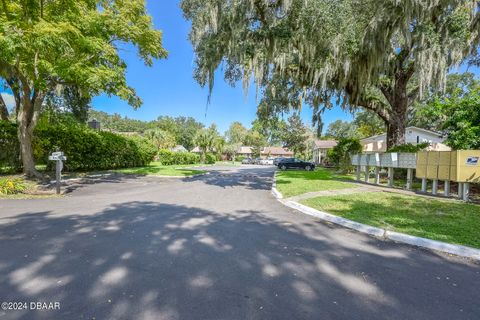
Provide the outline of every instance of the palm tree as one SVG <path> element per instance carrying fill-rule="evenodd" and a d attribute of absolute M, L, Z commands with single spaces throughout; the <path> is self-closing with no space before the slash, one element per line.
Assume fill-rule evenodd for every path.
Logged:
<path fill-rule="evenodd" d="M 195 138 L 195 142 L 201 151 L 201 162 L 204 163 L 205 161 L 206 153 L 211 150 L 212 150 L 214 145 L 215 139 L 216 138 L 212 130 L 205 129 L 201 129 L 197 134 Z"/>
<path fill-rule="evenodd" d="M 158 129 L 151 129 L 146 131 L 145 130 L 144 136 L 150 141 L 158 148 L 156 149 L 165 149 L 174 147 L 176 143 L 175 138 L 170 132 L 164 130 Z"/>

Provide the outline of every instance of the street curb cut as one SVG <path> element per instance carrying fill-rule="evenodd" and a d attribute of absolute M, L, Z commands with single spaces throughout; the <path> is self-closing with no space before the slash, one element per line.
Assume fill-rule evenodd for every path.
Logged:
<path fill-rule="evenodd" d="M 282 196 L 275 187 L 272 187 L 272 192 L 280 203 L 308 215 L 313 216 L 322 220 L 337 224 L 353 230 L 383 239 L 388 239 L 396 242 L 403 243 L 419 247 L 455 255 L 461 257 L 468 258 L 480 261 L 480 249 L 477 249 L 460 245 L 456 245 L 434 240 L 413 236 L 363 224 L 311 208 L 294 201 L 290 201 L 282 200 Z M 279 193 L 279 197 L 275 194 L 275 193 Z"/>
<path fill-rule="evenodd" d="M 271 191 L 275 198 L 278 199 L 283 199 L 283 195 L 277 190 L 276 185 L 276 173 L 275 171 L 274 176 Z"/>

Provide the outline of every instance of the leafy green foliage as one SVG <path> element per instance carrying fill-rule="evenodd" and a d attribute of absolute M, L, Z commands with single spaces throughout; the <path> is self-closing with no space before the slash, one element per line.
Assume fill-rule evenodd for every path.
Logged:
<path fill-rule="evenodd" d="M 178 165 L 193 164 L 200 163 L 200 156 L 194 153 L 180 152 L 175 152 L 168 150 L 163 149 L 159 151 L 158 156 L 158 162 L 164 165 Z"/>
<path fill-rule="evenodd" d="M 143 166 L 151 162 L 158 150 L 153 145 L 143 138 L 139 137 L 127 137 L 108 132 L 98 132 L 81 125 L 58 125 L 54 126 L 41 124 L 35 132 L 34 147 L 36 157 L 39 162 L 44 163 L 51 169 L 53 165 L 53 161 L 48 161 L 48 157 L 52 152 L 60 150 L 64 152 L 67 157 L 65 164 L 65 170 L 69 171 L 84 170 L 93 170 L 110 169 Z"/>
<path fill-rule="evenodd" d="M 289 117 L 287 123 L 286 129 L 283 134 L 284 146 L 290 149 L 296 154 L 301 154 L 305 152 L 308 146 L 306 144 L 306 138 L 307 130 L 300 117 L 299 113 L 295 113 Z"/>
<path fill-rule="evenodd" d="M 8 195 L 13 194 L 15 194 L 23 192 L 26 188 L 26 186 L 24 180 L 20 178 L 0 178 L 0 194 Z"/>
<path fill-rule="evenodd" d="M 146 131 L 145 130 L 144 137 L 147 139 L 160 150 L 160 149 L 164 149 L 173 148 L 176 144 L 175 137 L 169 132 L 164 130 L 158 129 L 150 129 Z"/>
<path fill-rule="evenodd" d="M 127 65 L 118 52 L 121 46 L 128 44 L 137 49 L 138 56 L 148 66 L 152 65 L 154 59 L 166 58 L 167 53 L 162 46 L 162 33 L 154 28 L 152 19 L 147 13 L 145 0 L 123 0 L 103 1 L 81 0 L 46 1 L 28 1 L 13 0 L 1 2 L 0 29 L 0 79 L 4 80 L 16 101 L 16 115 L 24 174 L 31 176 L 41 177 L 35 166 L 32 149 L 33 132 L 44 108 L 46 96 L 59 88 L 75 88 L 74 94 L 66 99 L 83 103 L 80 98 L 104 94 L 118 96 L 136 109 L 143 103 L 132 87 L 128 86 L 126 79 Z"/>
<path fill-rule="evenodd" d="M 337 120 L 331 123 L 330 123 L 328 127 L 325 135 L 326 137 L 330 137 L 338 140 L 342 139 L 353 138 L 359 138 L 358 128 L 354 123 L 346 121 L 341 120 Z"/>
<path fill-rule="evenodd" d="M 352 167 L 351 164 L 351 156 L 357 153 L 361 153 L 363 148 L 358 139 L 346 138 L 348 139 L 340 139 L 337 145 L 333 149 L 329 150 L 328 155 L 329 160 L 338 168 L 345 172 L 350 171 Z"/>
<path fill-rule="evenodd" d="M 20 154 L 20 147 L 18 142 L 17 133 L 17 125 L 9 121 L 0 121 L 0 173 L 10 172 L 14 172 L 18 171 L 21 167 Z"/>
<path fill-rule="evenodd" d="M 326 0 L 255 1 L 182 0 L 181 5 L 185 16 L 192 24 L 190 36 L 196 55 L 195 79 L 202 85 L 207 85 L 212 91 L 216 68 L 223 66 L 225 80 L 234 86 L 240 79 L 246 89 L 249 85 L 253 74 L 255 85 L 261 89 L 263 98 L 259 107 L 267 112 L 284 112 L 293 109 L 298 110 L 304 101 L 313 106 L 316 125 L 321 124 L 319 117 L 322 111 L 332 106 L 332 99 L 336 98 L 347 110 L 354 110 L 360 107 L 376 113 L 388 127 L 387 142 L 393 145 L 403 143 L 408 109 L 416 99 L 427 92 L 442 89 L 449 66 L 460 63 L 471 51 L 472 37 L 479 38 L 477 31 L 480 12 L 474 1 L 444 1 L 426 2 L 422 0 L 403 1 L 357 0 L 330 1 Z"/>
<path fill-rule="evenodd" d="M 205 163 L 208 164 L 214 164 L 217 160 L 217 156 L 216 158 L 215 154 L 211 153 L 206 153 L 205 156 Z"/>
<path fill-rule="evenodd" d="M 424 143 L 415 144 L 409 143 L 395 146 L 389 149 L 388 152 L 397 152 L 414 153 L 425 150 L 430 146 L 430 143 L 426 142 L 422 142 Z"/>

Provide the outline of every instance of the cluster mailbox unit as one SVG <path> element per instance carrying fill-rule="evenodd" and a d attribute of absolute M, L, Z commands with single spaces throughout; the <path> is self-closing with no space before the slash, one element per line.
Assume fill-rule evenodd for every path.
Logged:
<path fill-rule="evenodd" d="M 469 196 L 470 183 L 480 183 L 480 150 L 460 150 L 458 151 L 426 151 L 415 153 L 387 153 L 357 154 L 352 157 L 352 165 L 356 166 L 357 180 L 360 180 L 361 173 L 363 166 L 365 173 L 365 182 L 369 183 L 370 169 L 373 166 L 375 170 L 375 184 L 379 184 L 380 180 L 380 168 L 388 168 L 388 185 L 393 187 L 394 168 L 400 168 L 407 169 L 407 189 L 411 190 L 413 179 L 413 171 L 415 168 L 416 177 L 422 179 L 422 192 L 427 192 L 427 181 L 432 179 L 432 193 L 437 195 L 438 189 L 438 181 L 444 181 L 444 193 L 447 197 L 450 193 L 450 181 L 458 182 L 459 186 L 458 194 L 461 199 L 468 200 Z"/>

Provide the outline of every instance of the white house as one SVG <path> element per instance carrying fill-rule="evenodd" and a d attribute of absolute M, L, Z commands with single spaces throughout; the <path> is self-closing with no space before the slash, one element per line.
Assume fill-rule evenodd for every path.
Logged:
<path fill-rule="evenodd" d="M 405 143 L 418 144 L 427 142 L 431 145 L 426 150 L 433 151 L 449 151 L 452 149 L 444 144 L 445 139 L 443 135 L 440 133 L 429 130 L 412 126 L 406 128 L 405 137 Z M 360 141 L 363 146 L 363 152 L 367 153 L 374 152 L 386 152 L 386 133 L 362 139 Z"/>
<path fill-rule="evenodd" d="M 313 157 L 312 161 L 316 164 L 325 164 L 325 162 L 327 155 L 328 150 L 332 149 L 337 145 L 337 141 L 333 140 L 317 140 L 314 142 L 313 149 Z"/>

